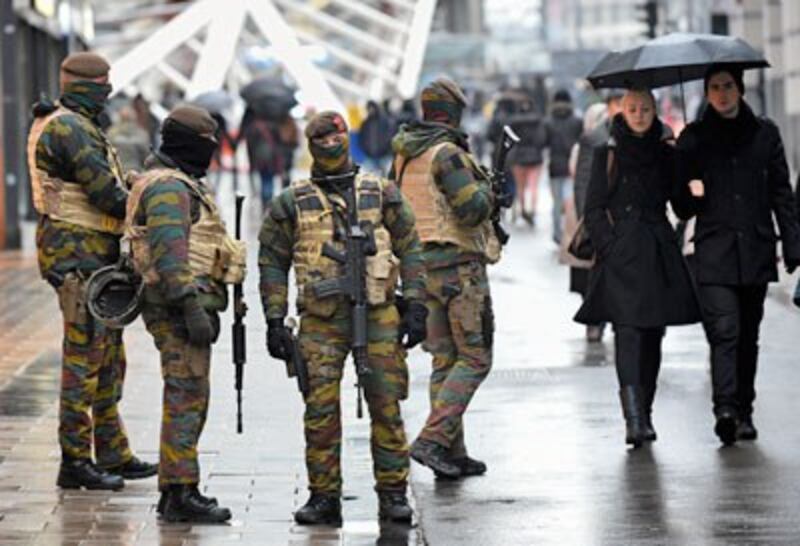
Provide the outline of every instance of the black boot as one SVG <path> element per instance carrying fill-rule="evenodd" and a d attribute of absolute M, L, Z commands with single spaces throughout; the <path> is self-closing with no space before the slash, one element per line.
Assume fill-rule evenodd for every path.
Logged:
<path fill-rule="evenodd" d="M 104 470 L 109 473 L 119 475 L 126 479 L 130 480 L 141 479 L 153 476 L 158 473 L 158 465 L 142 461 L 135 456 L 126 463 L 117 466 L 105 467 Z"/>
<path fill-rule="evenodd" d="M 168 493 L 169 489 L 161 490 L 161 495 L 158 503 L 156 509 L 157 514 L 163 514 L 165 505 L 167 500 L 169 496 Z M 197 486 L 194 486 L 197 493 L 199 499 L 206 504 L 214 507 L 218 506 L 218 500 L 214 497 L 208 497 L 201 494 L 197 488 Z"/>
<path fill-rule="evenodd" d="M 651 442 L 657 440 L 657 434 L 652 423 L 652 406 L 654 401 L 655 391 L 655 386 L 651 387 L 647 387 L 645 391 L 644 409 L 645 421 L 645 440 Z"/>
<path fill-rule="evenodd" d="M 646 422 L 643 404 L 643 399 L 640 387 L 632 385 L 628 385 L 621 388 L 619 392 L 623 413 L 626 424 L 626 437 L 625 442 L 636 448 L 640 447 L 646 439 Z"/>
<path fill-rule="evenodd" d="M 432 469 L 436 474 L 446 478 L 453 479 L 461 476 L 461 469 L 449 459 L 446 448 L 434 442 L 419 438 L 413 442 L 410 451 L 410 456 L 419 463 Z"/>
<path fill-rule="evenodd" d="M 170 485 L 163 508 L 162 517 L 166 522 L 216 523 L 223 523 L 231 518 L 231 513 L 229 509 L 209 504 L 207 498 L 199 494 L 195 484 L 180 484 L 178 485 Z"/>
<path fill-rule="evenodd" d="M 485 474 L 487 470 L 487 466 L 484 462 L 477 460 L 465 455 L 466 456 L 453 458 L 452 461 L 460 470 L 462 477 L 477 476 Z"/>
<path fill-rule="evenodd" d="M 413 512 L 409 504 L 405 493 L 398 491 L 378 491 L 379 505 L 379 519 L 400 523 L 411 523 Z"/>
<path fill-rule="evenodd" d="M 728 408 L 722 408 L 716 412 L 716 421 L 714 430 L 717 435 L 723 444 L 727 446 L 733 445 L 736 442 L 738 423 L 737 415 L 735 410 Z"/>
<path fill-rule="evenodd" d="M 305 505 L 295 512 L 294 518 L 297 523 L 303 525 L 329 525 L 342 526 L 341 501 L 338 495 L 329 495 L 313 492 Z"/>
<path fill-rule="evenodd" d="M 752 420 L 752 416 L 748 415 L 748 416 L 743 417 L 739 423 L 737 430 L 737 438 L 740 440 L 748 440 L 746 441 L 756 440 L 758 435 L 757 429 L 755 428 Z"/>
<path fill-rule="evenodd" d="M 110 474 L 96 467 L 91 460 L 83 459 L 71 459 L 69 460 L 62 460 L 57 480 L 58 487 L 65 489 L 76 489 L 85 488 L 88 490 L 112 490 L 116 491 L 124 488 L 124 481 L 121 476 Z"/>

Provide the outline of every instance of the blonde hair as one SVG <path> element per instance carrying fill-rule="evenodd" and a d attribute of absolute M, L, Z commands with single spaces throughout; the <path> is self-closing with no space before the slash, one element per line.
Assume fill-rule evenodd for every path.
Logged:
<path fill-rule="evenodd" d="M 649 98 L 651 104 L 655 110 L 656 105 L 656 101 L 655 97 L 653 93 L 650 89 L 642 87 L 635 87 L 626 90 L 622 98 L 623 103 L 630 98 L 634 96 L 643 96 Z"/>

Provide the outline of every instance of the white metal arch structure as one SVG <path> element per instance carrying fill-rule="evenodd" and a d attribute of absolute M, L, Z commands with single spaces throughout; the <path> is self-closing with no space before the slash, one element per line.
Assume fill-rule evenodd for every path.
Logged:
<path fill-rule="evenodd" d="M 408 99 L 415 93 L 437 0 L 199 0 L 190 4 L 167 23 L 112 62 L 111 81 L 116 91 L 130 89 L 147 72 L 155 70 L 181 90 L 187 99 L 203 92 L 220 89 L 227 80 L 245 84 L 250 75 L 238 60 L 238 47 L 245 39 L 269 44 L 297 85 L 304 102 L 319 109 L 342 109 L 343 102 L 386 98 L 395 94 Z M 192 53 L 189 67 L 176 68 L 168 59 L 183 45 Z M 316 65 L 309 55 L 309 45 L 323 48 L 326 54 L 324 66 Z M 257 29 L 255 40 L 251 31 Z"/>

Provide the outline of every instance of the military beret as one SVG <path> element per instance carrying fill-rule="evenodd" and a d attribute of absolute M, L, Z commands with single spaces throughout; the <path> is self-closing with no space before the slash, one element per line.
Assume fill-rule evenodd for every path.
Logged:
<path fill-rule="evenodd" d="M 78 78 L 94 79 L 109 75 L 110 64 L 101 56 L 95 53 L 89 52 L 79 52 L 67 56 L 61 64 L 61 70 L 65 73 Z"/>
<path fill-rule="evenodd" d="M 178 123 L 200 135 L 214 135 L 218 127 L 217 123 L 206 109 L 192 105 L 184 104 L 177 106 L 170 112 L 165 121 L 171 120 Z"/>
<path fill-rule="evenodd" d="M 421 103 L 442 101 L 455 103 L 462 107 L 467 105 L 467 101 L 466 97 L 460 88 L 457 83 L 446 77 L 439 77 L 430 83 L 422 90 L 421 99 Z"/>
<path fill-rule="evenodd" d="M 325 136 L 334 133 L 347 133 L 348 129 L 347 124 L 342 115 L 334 111 L 324 111 L 314 116 L 309 122 L 305 130 L 305 135 L 309 140 Z"/>

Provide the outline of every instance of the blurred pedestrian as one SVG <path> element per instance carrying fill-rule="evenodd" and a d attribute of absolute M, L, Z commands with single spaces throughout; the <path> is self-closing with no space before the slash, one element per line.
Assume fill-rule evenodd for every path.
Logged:
<path fill-rule="evenodd" d="M 379 174 L 385 174 L 391 159 L 391 142 L 393 135 L 393 123 L 376 102 L 371 100 L 367 104 L 367 115 L 360 127 L 358 136 L 360 148 L 365 154 L 364 169 Z"/>
<path fill-rule="evenodd" d="M 218 337 L 220 329 L 219 315 L 227 306 L 227 285 L 243 281 L 246 249 L 229 238 L 211 194 L 202 182 L 218 144 L 216 137 L 218 126 L 206 110 L 195 106 L 182 105 L 173 109 L 163 123 L 161 147 L 147 160 L 147 171 L 135 181 L 129 200 L 126 227 L 134 267 L 145 283 L 142 316 L 160 354 L 163 383 L 163 406 L 158 484 L 161 496 L 156 510 L 166 522 L 217 523 L 230 520 L 231 510 L 219 506 L 216 499 L 204 496 L 199 489 L 198 443 L 206 421 L 210 392 L 211 347 Z"/>
<path fill-rule="evenodd" d="M 586 198 L 585 223 L 597 255 L 587 296 L 574 320 L 586 324 L 596 324 L 609 320 L 614 326 L 616 369 L 620 387 L 619 394 L 626 423 L 626 443 L 637 447 L 656 438 L 651 415 L 661 361 L 661 342 L 667 325 L 691 324 L 700 320 L 700 311 L 688 269 L 666 214 L 666 204 L 669 200 L 675 209 L 681 202 L 675 199 L 680 190 L 675 174 L 675 154 L 671 132 L 656 116 L 654 97 L 648 90 L 629 90 L 622 99 L 622 113 L 613 118 L 608 143 L 596 149 Z"/>
<path fill-rule="evenodd" d="M 257 175 L 261 185 L 260 193 L 262 208 L 266 207 L 273 197 L 275 176 L 283 172 L 284 156 L 281 149 L 278 125 L 270 118 L 262 114 L 252 106 L 248 106 L 240 124 L 239 139 L 244 138 L 246 143 L 251 173 Z"/>
<path fill-rule="evenodd" d="M 467 100 L 457 83 L 445 78 L 438 78 L 422 89 L 421 100 L 424 121 L 402 126 L 393 142 L 396 155 L 393 170 L 396 181 L 409 201 L 416 218 L 416 228 L 423 246 L 423 257 L 427 271 L 426 304 L 428 311 L 427 338 L 423 348 L 433 355 L 430 385 L 430 412 L 423 428 L 411 448 L 411 456 L 419 463 L 429 467 L 439 476 L 452 479 L 483 474 L 487 469 L 486 464 L 469 456 L 465 444 L 464 415 L 473 396 L 492 368 L 494 321 L 487 265 L 500 259 L 500 247 L 491 225 L 493 199 L 490 182 L 469 150 L 466 133 L 458 129 Z"/>
<path fill-rule="evenodd" d="M 567 90 L 560 89 L 554 95 L 550 114 L 546 121 L 547 133 L 547 145 L 549 149 L 549 179 L 551 192 L 553 200 L 552 211 L 552 237 L 556 245 L 560 245 L 564 229 L 562 218 L 573 218 L 573 182 L 569 167 L 569 159 L 573 148 L 583 132 L 583 122 L 575 115 L 570 94 Z"/>
<path fill-rule="evenodd" d="M 605 103 L 591 106 L 587 111 L 584 117 L 584 131 L 578 143 L 574 179 L 574 199 L 576 216 L 579 221 L 584 215 L 586 193 L 591 175 L 595 150 L 607 143 L 610 135 L 610 123 L 621 110 L 622 92 L 614 91 L 606 96 Z M 584 268 L 570 267 L 570 291 L 580 294 L 585 299 L 588 286 L 590 270 Z M 598 342 L 602 341 L 605 328 L 605 321 L 597 324 L 590 324 L 586 326 L 586 337 L 588 342 Z"/>
<path fill-rule="evenodd" d="M 528 224 L 534 228 L 536 222 L 535 217 L 538 199 L 538 186 L 544 160 L 544 150 L 547 145 L 547 129 L 544 119 L 535 111 L 533 101 L 525 97 L 518 103 L 516 112 L 508 119 L 512 128 L 520 138 L 520 142 L 510 151 L 508 160 L 515 183 L 515 204 L 512 210 L 515 219 L 517 214 Z M 526 206 L 526 198 L 529 194 L 530 205 Z"/>
<path fill-rule="evenodd" d="M 28 163 L 35 207 L 40 216 L 35 239 L 41 276 L 57 291 L 64 327 L 58 433 L 61 457 L 57 483 L 61 489 L 90 489 L 117 490 L 124 487 L 124 479 L 144 478 L 156 474 L 156 466 L 139 460 L 133 453 L 119 410 L 126 368 L 122 330 L 106 327 L 89 313 L 86 302 L 86 281 L 93 272 L 118 262 L 128 193 L 123 184 L 124 175 L 115 151 L 99 126 L 98 117 L 106 107 L 111 88 L 108 82 L 109 65 L 105 59 L 93 52 L 70 54 L 62 63 L 60 73 L 61 96 L 58 103 L 40 102 L 33 106 L 34 121 L 28 137 Z"/>
<path fill-rule="evenodd" d="M 297 123 L 288 111 L 280 121 L 277 128 L 278 136 L 279 149 L 283 159 L 280 174 L 283 189 L 289 186 L 291 182 L 292 170 L 294 166 L 295 155 L 296 151 L 300 144 L 300 132 Z"/>
<path fill-rule="evenodd" d="M 696 216 L 693 265 L 703 310 L 706 335 L 711 347 L 711 358 L 715 431 L 724 444 L 733 444 L 737 439 L 752 440 L 758 436 L 752 420 L 759 333 L 768 283 L 778 281 L 774 216 L 779 227 L 785 265 L 790 272 L 800 264 L 800 232 L 782 140 L 777 126 L 769 119 L 757 117 L 742 97 L 745 91 L 742 70 L 718 64 L 707 71 L 704 82 L 707 106 L 701 118 L 686 127 L 679 141 L 682 183 L 690 185 L 690 212 Z"/>
<path fill-rule="evenodd" d="M 108 131 L 108 138 L 116 149 L 121 163 L 125 170 L 139 170 L 143 168 L 144 161 L 150 152 L 151 146 L 150 136 L 138 123 L 135 110 L 129 105 L 124 105 L 117 111 L 117 120 Z"/>

